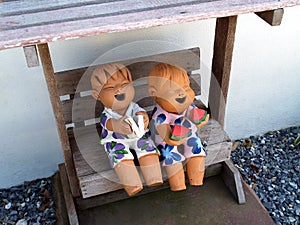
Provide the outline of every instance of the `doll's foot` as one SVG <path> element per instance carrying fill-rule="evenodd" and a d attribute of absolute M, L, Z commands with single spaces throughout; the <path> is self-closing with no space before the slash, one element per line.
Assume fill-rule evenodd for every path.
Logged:
<path fill-rule="evenodd" d="M 126 192 L 129 196 L 132 196 L 136 194 L 142 190 L 143 188 L 142 184 L 141 186 L 127 186 L 125 185 L 123 186 Z"/>
<path fill-rule="evenodd" d="M 159 158 L 157 154 L 150 154 L 152 155 L 147 155 L 139 158 L 139 162 L 143 176 L 147 186 L 154 186 L 161 185 L 163 182 L 162 178 L 161 169 L 159 161 Z"/>
<path fill-rule="evenodd" d="M 186 189 L 184 172 L 183 168 L 182 163 L 178 163 L 168 166 L 165 167 L 166 169 L 167 174 L 169 183 L 170 185 L 170 189 L 173 191 L 179 191 L 184 190 Z"/>
<path fill-rule="evenodd" d="M 114 169 L 118 176 L 125 190 L 129 196 L 131 196 L 137 193 L 143 189 L 143 186 L 137 170 L 134 164 L 133 160 L 124 160 L 126 161 L 122 161 L 116 165 Z"/>
<path fill-rule="evenodd" d="M 193 157 L 188 160 L 186 166 L 187 173 L 189 181 L 189 184 L 193 186 L 199 186 L 203 185 L 204 172 L 205 168 L 205 157 L 201 156 L 196 156 L 198 157 Z"/>

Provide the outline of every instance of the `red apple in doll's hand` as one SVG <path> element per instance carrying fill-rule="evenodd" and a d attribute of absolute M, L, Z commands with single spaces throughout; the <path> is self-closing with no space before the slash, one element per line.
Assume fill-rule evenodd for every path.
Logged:
<path fill-rule="evenodd" d="M 108 120 L 107 119 L 106 125 L 107 129 L 111 131 L 119 133 L 124 135 L 128 135 L 132 133 L 133 132 L 131 126 L 124 120 L 128 117 L 126 116 L 121 117 L 123 118 L 117 119 L 112 118 Z"/>
<path fill-rule="evenodd" d="M 142 115 L 144 120 L 144 129 L 148 129 L 147 128 L 149 124 L 149 119 L 148 114 L 144 111 L 139 111 L 141 112 L 137 112 L 136 115 Z"/>

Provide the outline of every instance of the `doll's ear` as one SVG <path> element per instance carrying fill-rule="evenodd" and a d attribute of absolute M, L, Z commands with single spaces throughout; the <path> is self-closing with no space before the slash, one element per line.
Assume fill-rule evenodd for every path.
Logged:
<path fill-rule="evenodd" d="M 153 86 L 149 86 L 148 91 L 150 96 L 154 98 L 155 96 L 156 98 L 157 93 L 157 89 Z"/>

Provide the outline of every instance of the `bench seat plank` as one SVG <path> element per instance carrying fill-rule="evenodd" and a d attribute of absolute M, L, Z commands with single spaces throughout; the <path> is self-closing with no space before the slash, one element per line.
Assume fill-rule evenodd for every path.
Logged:
<path fill-rule="evenodd" d="M 122 187 L 118 180 L 115 173 L 110 167 L 107 157 L 103 147 L 99 142 L 99 135 L 95 125 L 74 129 L 73 130 L 74 136 L 70 137 L 71 148 L 73 152 L 74 162 L 82 193 L 83 198 L 91 197 L 92 196 L 105 193 L 116 190 L 121 189 Z M 216 120 L 211 119 L 208 124 L 200 130 L 201 139 L 207 143 L 206 151 L 207 149 L 206 165 L 208 166 L 229 159 L 232 145 L 228 136 L 218 123 Z"/>
<path fill-rule="evenodd" d="M 126 1 L 107 1 L 93 2 L 89 0 L 79 2 L 77 0 L 73 5 L 69 0 L 50 2 L 51 7 L 47 8 L 47 4 L 42 8 L 30 9 L 30 5 L 37 2 L 32 0 L 30 1 L 20 1 L 5 2 L 1 3 L 0 12 L 1 17 L 0 26 L 1 31 L 0 36 L 0 50 L 14 47 L 52 42 L 58 40 L 65 40 L 101 34 L 106 33 L 119 32 L 150 27 L 177 23 L 188 22 L 204 19 L 229 16 L 245 13 L 256 12 L 270 10 L 292 6 L 300 4 L 300 0 L 283 0 L 279 1 L 275 0 L 225 0 L 221 1 L 217 0 L 188 1 L 178 0 L 143 1 L 137 0 L 130 0 L 128 6 Z M 61 13 L 69 10 L 73 13 Z M 69 2 L 64 7 L 63 1 Z M 37 17 L 41 22 L 34 22 Z M 127 9 L 123 11 L 120 6 L 124 7 Z M 100 8 L 95 13 L 94 8 Z M 15 5 L 19 4 L 18 9 Z"/>

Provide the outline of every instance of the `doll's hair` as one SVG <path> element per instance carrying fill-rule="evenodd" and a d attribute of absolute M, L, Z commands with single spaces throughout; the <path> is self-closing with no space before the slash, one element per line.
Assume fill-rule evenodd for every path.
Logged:
<path fill-rule="evenodd" d="M 149 74 L 148 83 L 149 88 L 152 87 L 156 87 L 154 88 L 159 89 L 163 87 L 168 81 L 171 85 L 171 83 L 174 82 L 178 84 L 183 83 L 189 85 L 190 81 L 186 71 L 182 68 L 178 66 L 165 63 L 160 63 L 155 66 L 152 69 Z"/>
<path fill-rule="evenodd" d="M 132 80 L 131 74 L 127 67 L 121 64 L 117 63 L 109 63 L 96 67 L 93 71 L 91 77 L 92 95 L 95 99 L 98 99 L 99 94 L 104 85 L 106 84 L 107 80 L 111 78 L 114 74 L 120 74 L 125 79 L 131 82 Z"/>

